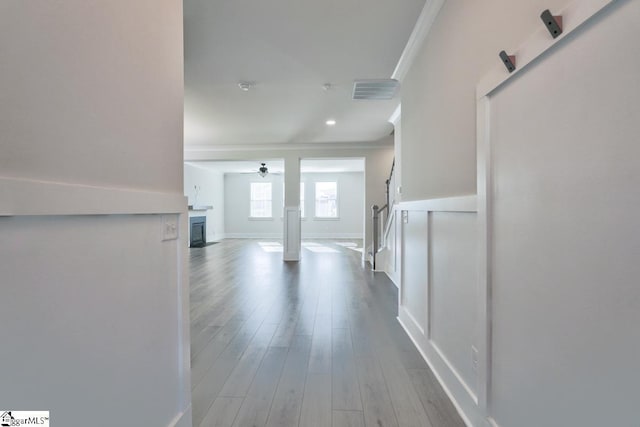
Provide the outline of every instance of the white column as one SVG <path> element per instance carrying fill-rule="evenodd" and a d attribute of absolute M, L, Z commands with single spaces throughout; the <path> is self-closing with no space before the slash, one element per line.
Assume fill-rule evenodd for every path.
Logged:
<path fill-rule="evenodd" d="M 300 158 L 296 155 L 285 156 L 285 173 L 284 177 L 285 187 L 285 197 L 283 219 L 284 217 L 283 236 L 283 247 L 284 245 L 283 258 L 284 261 L 300 261 L 301 246 L 300 201 Z"/>

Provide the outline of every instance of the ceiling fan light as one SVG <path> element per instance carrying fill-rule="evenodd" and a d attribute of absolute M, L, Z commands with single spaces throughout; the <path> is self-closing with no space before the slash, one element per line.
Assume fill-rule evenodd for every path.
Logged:
<path fill-rule="evenodd" d="M 268 173 L 268 168 L 267 168 L 265 163 L 261 163 L 261 166 L 258 171 L 258 173 L 263 179 Z"/>

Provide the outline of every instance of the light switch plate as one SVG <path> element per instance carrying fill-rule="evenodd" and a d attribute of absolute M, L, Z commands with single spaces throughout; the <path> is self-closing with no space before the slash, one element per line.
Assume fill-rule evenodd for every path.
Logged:
<path fill-rule="evenodd" d="M 178 215 L 162 215 L 162 241 L 172 240 L 176 240 L 178 237 Z"/>

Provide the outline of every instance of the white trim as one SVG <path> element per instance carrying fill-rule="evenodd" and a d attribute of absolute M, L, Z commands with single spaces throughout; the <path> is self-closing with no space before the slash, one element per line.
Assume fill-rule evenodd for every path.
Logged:
<path fill-rule="evenodd" d="M 431 211 L 454 212 L 477 212 L 477 195 L 469 195 L 467 196 L 452 197 L 444 198 L 401 202 L 397 205 L 399 210 L 413 211 Z"/>
<path fill-rule="evenodd" d="M 534 33 L 518 48 L 507 53 L 516 56 L 516 70 L 510 74 L 496 56 L 496 65 L 493 70 L 483 77 L 477 85 L 476 95 L 478 100 L 494 91 L 506 82 L 526 69 L 528 65 L 548 50 L 597 14 L 608 5 L 617 0 L 576 0 L 560 11 L 553 11 L 554 15 L 563 15 L 563 33 L 554 40 L 542 22 L 539 29 Z"/>
<path fill-rule="evenodd" d="M 307 221 L 308 218 L 306 217 L 301 217 L 300 220 L 303 221 Z M 280 221 L 284 221 L 284 217 L 282 215 L 280 218 Z"/>
<path fill-rule="evenodd" d="M 428 342 L 431 347 L 437 354 L 442 361 L 456 378 L 465 390 L 469 396 L 477 405 L 478 399 L 476 394 L 467 383 L 455 367 L 433 339 L 429 339 Z"/>
<path fill-rule="evenodd" d="M 190 404 L 187 409 L 183 412 L 177 415 L 173 421 L 169 423 L 168 427 L 192 427 L 192 407 Z"/>
<path fill-rule="evenodd" d="M 421 333 L 419 334 L 424 335 L 425 331 L 425 330 L 420 324 L 420 323 L 413 315 L 405 306 L 400 306 L 398 319 L 405 317 L 409 320 L 411 321 L 411 325 L 417 329 Z"/>
<path fill-rule="evenodd" d="M 490 254 L 489 250 L 491 231 L 488 225 L 488 219 L 491 215 L 489 202 L 490 196 L 491 180 L 489 152 L 489 146 L 490 140 L 489 136 L 490 104 L 486 97 L 477 102 L 477 182 L 478 204 L 478 240 L 477 244 L 478 274 L 477 286 L 478 294 L 477 306 L 478 314 L 478 366 L 477 370 L 478 384 L 478 404 L 481 411 L 485 414 L 489 414 L 489 399 L 491 384 L 491 351 L 492 345 L 490 271 Z"/>
<path fill-rule="evenodd" d="M 184 150 L 186 162 L 199 160 L 188 156 L 199 153 L 224 152 L 266 151 L 294 151 L 317 150 L 373 150 L 393 146 L 393 143 L 385 137 L 378 142 L 365 141 L 361 142 L 351 142 L 303 143 L 298 143 L 248 144 L 220 145 L 185 145 Z"/>
<path fill-rule="evenodd" d="M 362 240 L 362 233 L 306 233 L 302 232 L 302 239 L 353 239 Z"/>
<path fill-rule="evenodd" d="M 192 411 L 191 404 L 192 400 L 191 385 L 191 342 L 190 311 L 189 254 L 188 250 L 189 238 L 189 217 L 183 214 L 179 216 L 179 238 L 177 254 L 177 280 L 179 287 L 176 295 L 178 308 L 178 321 L 180 322 L 178 332 L 178 341 L 180 344 L 178 356 L 178 370 L 180 385 L 180 399 L 178 408 L 186 408 L 174 425 L 177 426 L 190 426 L 192 421 Z"/>
<path fill-rule="evenodd" d="M 386 271 L 381 271 L 385 273 L 390 280 L 396 287 L 396 288 L 400 289 L 400 286 L 397 280 L 391 275 Z"/>
<path fill-rule="evenodd" d="M 421 346 L 416 338 L 415 333 L 412 329 L 412 325 L 408 324 L 406 320 L 410 320 L 410 318 L 402 319 L 407 312 L 400 311 L 397 319 L 400 324 L 429 367 L 456 409 L 466 426 L 470 427 L 474 427 L 474 425 L 471 421 L 470 417 L 463 410 L 461 405 L 450 390 L 448 382 L 444 381 L 441 373 L 433 362 L 427 355 L 424 348 Z"/>
<path fill-rule="evenodd" d="M 283 236 L 283 261 L 299 261 L 301 254 L 301 231 L 300 210 L 299 206 L 284 206 L 284 213 Z"/>
<path fill-rule="evenodd" d="M 225 239 L 277 239 L 279 242 L 282 238 L 282 233 L 225 233 Z"/>
<path fill-rule="evenodd" d="M 434 22 L 445 1 L 446 0 L 427 0 L 421 12 L 393 73 L 391 77 L 392 78 L 402 82 L 406 76 L 416 57 Z"/>
<path fill-rule="evenodd" d="M 250 221 L 273 221 L 274 219 L 274 217 L 273 216 L 269 217 L 255 217 L 249 216 L 248 219 Z"/>
<path fill-rule="evenodd" d="M 397 127 L 401 119 L 401 105 L 400 103 L 389 118 L 388 121 L 389 122 L 395 126 L 393 127 Z"/>
<path fill-rule="evenodd" d="M 126 189 L 53 182 L 4 177 L 0 177 L 0 216 L 43 215 L 99 215 L 116 214 L 120 215 L 139 214 L 187 213 L 187 198 L 180 193 L 170 193 L 141 191 Z"/>

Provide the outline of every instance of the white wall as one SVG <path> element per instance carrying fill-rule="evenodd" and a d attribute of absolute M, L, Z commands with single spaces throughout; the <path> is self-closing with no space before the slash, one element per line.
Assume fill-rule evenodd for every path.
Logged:
<path fill-rule="evenodd" d="M 210 206 L 214 207 L 205 211 L 191 211 L 189 216 L 206 216 L 207 220 L 206 229 L 207 236 L 206 237 L 207 242 L 219 241 L 225 237 L 224 220 L 225 222 L 224 209 L 224 174 L 197 166 L 189 164 L 185 164 L 184 168 L 184 194 L 187 196 L 189 205 Z M 195 185 L 199 187 L 196 198 L 196 192 Z"/>
<path fill-rule="evenodd" d="M 301 173 L 301 182 L 305 183 L 305 217 L 302 221 L 302 238 L 351 238 L 362 239 L 364 231 L 364 214 L 370 214 L 364 204 L 364 173 L 360 172 L 343 173 Z M 338 190 L 338 219 L 321 219 L 315 218 L 315 182 L 337 182 Z"/>
<path fill-rule="evenodd" d="M 225 213 L 225 226 L 226 236 L 232 238 L 265 238 L 282 239 L 283 235 L 283 175 L 270 173 L 264 179 L 257 174 L 224 173 L 225 197 L 224 205 Z M 250 187 L 252 182 L 270 182 L 272 186 L 272 218 L 250 218 Z"/>
<path fill-rule="evenodd" d="M 364 204 L 364 174 L 360 172 L 348 173 L 301 173 L 301 182 L 305 182 L 305 199 L 306 217 L 301 220 L 302 238 L 355 238 L 362 239 L 363 234 Z M 283 182 L 283 175 L 277 174 L 269 174 L 264 179 L 255 174 L 246 174 L 226 173 L 224 177 L 225 187 L 225 222 L 226 232 L 229 237 L 257 237 L 282 238 Z M 338 219 L 319 219 L 314 217 L 315 182 L 334 181 L 338 183 Z M 272 182 L 273 219 L 249 219 L 249 199 L 251 182 Z"/>
<path fill-rule="evenodd" d="M 52 422 L 79 427 L 102 414 L 114 414 L 131 425 L 186 426 L 191 424 L 189 370 L 188 285 L 185 266 L 186 201 L 182 195 L 182 114 L 183 104 L 182 3 L 176 0 L 117 0 L 34 2 L 11 0 L 0 2 L 0 182 L 0 273 L 3 295 L 0 299 L 0 339 L 5 345 L 0 374 L 8 386 L 0 388 L 0 400 L 7 409 L 51 410 Z M 165 236 L 164 221 L 177 227 L 178 237 Z"/>
<path fill-rule="evenodd" d="M 2 132 L 2 152 L 0 170 L 3 176 L 50 181 L 157 191 L 182 191 L 181 142 L 183 85 L 179 84 L 184 73 L 177 57 L 182 52 L 181 17 L 181 2 L 174 0 L 128 2 L 124 0 L 87 2 L 79 0 L 64 0 L 53 2 L 30 2 L 7 0 L 0 3 L 2 74 L 0 128 Z"/>
<path fill-rule="evenodd" d="M 497 54 L 502 50 L 512 51 L 542 24 L 539 17 L 541 11 L 547 8 L 556 10 L 567 4 L 569 0 L 550 0 L 543 2 L 536 0 L 487 0 L 480 2 L 445 1 L 429 34 L 402 84 L 402 196 L 402 200 L 418 200 L 472 194 L 476 193 L 476 133 L 475 92 L 477 83 L 493 65 L 501 62 Z"/>

